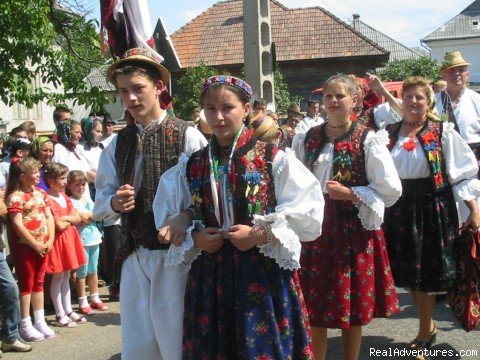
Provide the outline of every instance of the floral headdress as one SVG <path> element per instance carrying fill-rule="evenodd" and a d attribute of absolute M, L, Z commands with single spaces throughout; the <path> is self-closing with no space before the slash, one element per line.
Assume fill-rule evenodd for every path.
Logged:
<path fill-rule="evenodd" d="M 236 77 L 224 75 L 214 76 L 210 77 L 203 81 L 201 88 L 202 95 L 210 85 L 217 84 L 223 84 L 238 88 L 243 91 L 249 100 L 253 95 L 253 91 L 250 85 L 244 81 Z"/>

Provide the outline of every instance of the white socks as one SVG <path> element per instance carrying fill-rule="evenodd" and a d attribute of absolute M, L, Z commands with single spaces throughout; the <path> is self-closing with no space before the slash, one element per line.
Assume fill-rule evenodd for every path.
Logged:
<path fill-rule="evenodd" d="M 85 297 L 79 297 L 78 300 L 80 309 L 81 308 L 87 307 L 89 305 L 88 303 L 87 296 L 83 296 Z"/>
<path fill-rule="evenodd" d="M 99 297 L 99 294 L 97 293 L 93 293 L 95 294 L 90 294 L 90 300 L 95 303 L 100 303 L 101 301 Z"/>

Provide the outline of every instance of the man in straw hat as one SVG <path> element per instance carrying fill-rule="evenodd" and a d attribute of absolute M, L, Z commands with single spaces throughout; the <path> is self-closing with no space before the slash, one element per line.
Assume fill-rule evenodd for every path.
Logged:
<path fill-rule="evenodd" d="M 101 154 L 95 185 L 97 190 L 94 211 L 94 220 L 115 220 L 121 217 L 122 229 L 122 241 L 125 253 L 121 274 L 120 293 L 122 339 L 122 359 L 180 359 L 183 321 L 183 301 L 187 271 L 185 267 L 165 267 L 164 263 L 170 243 L 179 246 L 179 229 L 166 227 L 170 231 L 163 236 L 160 243 L 152 209 L 153 201 L 160 176 L 174 165 L 182 152 L 190 154 L 204 147 L 207 141 L 199 132 L 184 121 L 171 116 L 161 106 L 170 76 L 167 70 L 148 49 L 135 48 L 129 50 L 107 69 L 108 80 L 117 88 L 122 102 L 131 118 L 126 128 L 122 129 Z M 179 223 L 186 222 L 192 217 L 187 214 L 179 214 Z M 166 202 L 173 194 L 164 194 Z"/>
<path fill-rule="evenodd" d="M 468 69 L 469 63 L 464 59 L 459 51 L 452 51 L 445 54 L 441 67 L 443 78 L 447 84 L 446 90 L 435 94 L 436 108 L 442 120 L 452 122 L 455 126 L 455 128 L 466 141 L 473 151 L 477 159 L 480 160 L 480 95 L 477 93 L 467 88 L 468 76 L 469 76 Z M 459 202 L 459 211 L 461 218 L 466 218 L 468 211 L 467 207 L 463 202 Z"/>
<path fill-rule="evenodd" d="M 473 91 L 467 88 L 468 76 L 469 76 L 468 69 L 469 63 L 464 59 L 459 51 L 452 51 L 445 54 L 441 69 L 443 77 L 447 84 L 446 90 L 436 94 L 436 108 L 443 121 L 448 121 L 454 123 L 456 129 L 465 140 L 469 143 L 479 159 L 480 152 L 476 152 L 473 146 L 478 147 L 476 144 L 480 145 L 480 95 Z"/>

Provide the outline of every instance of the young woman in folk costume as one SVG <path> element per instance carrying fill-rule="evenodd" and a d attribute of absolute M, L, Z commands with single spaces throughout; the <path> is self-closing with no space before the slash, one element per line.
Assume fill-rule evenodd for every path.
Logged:
<path fill-rule="evenodd" d="M 347 75 L 337 75 L 328 79 L 324 86 L 324 102 L 329 121 L 311 129 L 305 134 L 299 134 L 296 143 L 301 145 L 295 149 L 299 157 L 319 180 L 325 197 L 325 214 L 321 236 L 316 241 L 303 244 L 301 262 L 300 278 L 310 318 L 316 360 L 325 359 L 327 344 L 327 328 L 342 328 L 344 359 L 357 359 L 360 350 L 362 327 L 376 317 L 388 317 L 398 312 L 398 302 L 387 256 L 382 226 L 385 207 L 391 206 L 401 195 L 401 184 L 387 148 L 388 138 L 386 131 L 375 132 L 357 122 L 352 122 L 348 116 L 357 103 L 355 83 Z"/>
<path fill-rule="evenodd" d="M 435 107 L 434 95 L 427 81 L 419 76 L 406 79 L 403 85 L 402 122 L 387 126 L 391 141 L 389 145 L 394 162 L 402 182 L 403 193 L 399 201 L 385 213 L 385 232 L 389 254 L 396 286 L 408 288 L 413 296 L 419 316 L 419 328 L 417 336 L 408 346 L 412 349 L 429 349 L 435 340 L 437 331 L 433 319 L 435 303 L 435 294 L 447 291 L 455 281 L 456 276 L 453 245 L 458 224 L 458 217 L 454 196 L 468 207 L 471 212 L 461 220 L 476 231 L 480 225 L 480 219 L 476 199 L 480 194 L 480 182 L 476 177 L 478 170 L 477 160 L 468 145 L 454 129 L 454 123 L 440 122 L 432 112 Z M 416 359 L 427 358 L 420 356 Z"/>
<path fill-rule="evenodd" d="M 249 101 L 252 94 L 250 86 L 238 78 L 227 76 L 216 76 L 207 79 L 202 86 L 201 104 L 214 135 L 206 148 L 180 160 L 178 165 L 164 174 L 160 182 L 154 207 L 157 225 L 164 223 L 164 219 L 187 208 L 191 208 L 194 220 L 181 247 L 171 247 L 167 263 L 191 263 L 186 288 L 183 349 L 183 358 L 188 359 L 220 358 L 229 359 L 313 359 L 306 309 L 296 271 L 299 267 L 300 240 L 310 241 L 319 236 L 323 214 L 323 197 L 317 180 L 295 157 L 291 151 L 283 152 L 273 146 L 256 140 L 244 124 L 250 109 Z"/>

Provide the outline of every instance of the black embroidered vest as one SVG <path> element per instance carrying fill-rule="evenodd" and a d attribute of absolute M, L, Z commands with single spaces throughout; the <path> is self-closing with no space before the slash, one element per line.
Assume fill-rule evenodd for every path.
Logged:
<path fill-rule="evenodd" d="M 365 159 L 364 142 L 367 135 L 372 130 L 356 122 L 352 122 L 349 130 L 343 135 L 335 140 L 334 145 L 332 169 L 333 180 L 338 181 L 347 187 L 368 185 L 368 181 L 365 168 Z M 326 130 L 327 122 L 309 130 L 306 135 L 304 143 L 305 151 L 304 163 L 312 172 L 323 148 L 328 141 Z"/>
<path fill-rule="evenodd" d="M 234 151 L 232 159 L 231 171 L 228 176 L 230 189 L 233 196 L 234 224 L 252 225 L 253 214 L 265 215 L 274 211 L 276 204 L 275 192 L 273 184 L 272 163 L 274 157 L 278 150 L 271 144 L 267 144 L 250 137 L 245 144 Z M 192 199 L 193 206 L 199 220 L 203 220 L 206 226 L 221 227 L 216 218 L 211 188 L 209 161 L 209 145 L 205 149 L 195 152 L 189 159 L 186 172 Z M 221 203 L 224 199 L 220 199 Z"/>
<path fill-rule="evenodd" d="M 442 145 L 441 141 L 443 129 L 442 122 L 427 120 L 421 130 L 415 135 L 421 145 L 429 167 L 430 175 L 433 187 L 436 192 L 441 192 L 450 186 L 447 179 L 446 168 L 441 145 Z M 401 122 L 389 125 L 386 128 L 389 134 L 390 140 L 388 147 L 391 151 L 398 140 L 398 135 L 401 128 Z"/>
<path fill-rule="evenodd" d="M 154 124 L 146 129 L 140 137 L 136 124 L 132 124 L 121 130 L 118 134 L 115 156 L 117 171 L 122 184 L 133 184 L 135 165 L 139 148 L 143 150 L 142 177 L 142 185 L 136 196 L 136 202 L 134 211 L 127 213 L 122 213 L 122 223 L 123 233 L 126 237 L 126 248 L 130 252 L 141 245 L 151 249 L 161 249 L 169 247 L 159 243 L 157 239 L 157 232 L 154 220 L 152 205 L 160 177 L 167 170 L 176 164 L 181 153 L 184 149 L 185 135 L 188 124 L 184 121 L 168 115 L 160 124 Z"/>

